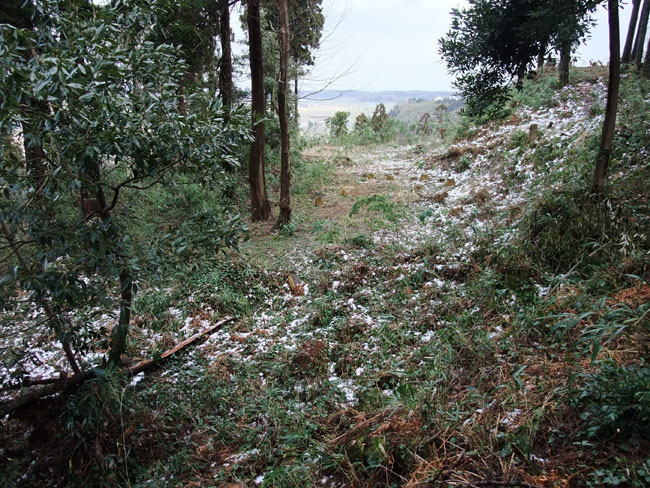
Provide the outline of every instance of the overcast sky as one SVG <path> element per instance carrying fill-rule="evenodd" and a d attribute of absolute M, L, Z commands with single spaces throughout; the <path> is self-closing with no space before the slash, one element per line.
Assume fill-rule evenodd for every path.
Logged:
<path fill-rule="evenodd" d="M 329 88 L 348 90 L 353 89 L 370 91 L 387 90 L 451 90 L 452 77 L 447 74 L 445 65 L 438 53 L 438 39 L 448 31 L 450 23 L 450 9 L 467 5 L 466 0 L 323 0 L 323 8 L 326 19 L 321 49 L 316 58 L 316 65 L 302 83 L 303 89 L 320 89 L 330 83 Z M 591 38 L 579 51 L 580 65 L 599 59 L 606 63 L 608 56 L 607 10 L 600 6 L 595 16 L 598 25 L 592 30 Z M 631 0 L 622 0 L 623 8 L 620 17 L 622 43 L 626 34 L 631 8 Z M 236 38 L 241 39 L 241 32 L 236 32 Z"/>

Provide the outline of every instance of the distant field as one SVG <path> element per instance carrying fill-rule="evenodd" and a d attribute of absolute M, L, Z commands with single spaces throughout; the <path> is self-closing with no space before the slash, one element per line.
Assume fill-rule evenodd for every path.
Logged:
<path fill-rule="evenodd" d="M 333 100 L 331 101 L 311 101 L 299 104 L 300 122 L 300 126 L 301 130 L 317 133 L 326 133 L 328 129 L 325 124 L 325 120 L 339 111 L 345 111 L 350 112 L 350 126 L 354 125 L 354 120 L 359 114 L 364 113 L 371 118 L 377 103 L 364 103 L 344 102 Z M 397 104 L 393 102 L 384 104 L 388 112 Z"/>
<path fill-rule="evenodd" d="M 378 93 L 372 100 L 368 93 L 361 92 L 345 93 L 337 98 L 318 100 L 301 100 L 299 104 L 300 122 L 301 130 L 317 134 L 325 134 L 328 130 L 325 121 L 339 111 L 345 111 L 350 113 L 349 120 L 349 127 L 353 127 L 356 117 L 364 112 L 370 119 L 378 103 L 384 103 L 387 112 L 396 119 L 406 123 L 416 123 L 426 111 L 434 116 L 435 107 L 442 103 L 448 108 L 449 112 L 454 113 L 462 106 L 463 101 L 449 95 L 445 97 L 439 96 L 427 99 L 419 98 L 406 98 L 412 94 L 418 96 L 418 92 L 390 92 L 385 94 L 386 99 L 380 98 Z"/>

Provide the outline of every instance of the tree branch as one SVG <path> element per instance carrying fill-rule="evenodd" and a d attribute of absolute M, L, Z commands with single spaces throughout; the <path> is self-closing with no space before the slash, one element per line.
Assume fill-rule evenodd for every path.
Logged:
<path fill-rule="evenodd" d="M 62 391 L 69 390 L 96 376 L 96 374 L 92 369 L 79 375 L 71 376 L 66 376 L 59 378 L 43 378 L 29 379 L 25 381 L 25 386 L 40 385 L 45 385 L 41 388 L 32 390 L 24 394 L 7 401 L 0 403 L 0 420 L 6 415 L 39 399 Z M 162 354 L 158 360 L 146 360 L 123 370 L 123 372 L 133 376 L 141 372 L 155 368 L 163 361 L 199 339 L 212 332 L 223 325 L 236 319 L 233 317 L 225 317 L 206 329 L 194 335 Z"/>
<path fill-rule="evenodd" d="M 77 362 L 69 342 L 65 336 L 61 326 L 61 320 L 54 312 L 49 301 L 45 296 L 41 296 L 40 301 L 53 328 L 59 337 L 66 356 L 76 376 L 80 376 L 82 372 Z M 14 254 L 22 266 L 28 271 L 31 267 L 22 254 L 19 248 L 13 245 L 13 235 L 4 220 L 0 220 L 0 224 L 3 232 Z"/>

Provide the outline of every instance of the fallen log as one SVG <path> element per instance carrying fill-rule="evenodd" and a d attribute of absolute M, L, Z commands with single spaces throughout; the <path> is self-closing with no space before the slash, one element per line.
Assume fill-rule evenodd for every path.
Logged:
<path fill-rule="evenodd" d="M 160 358 L 147 360 L 142 361 L 128 368 L 128 373 L 133 376 L 141 372 L 149 370 L 156 366 L 162 361 L 168 358 L 177 352 L 196 341 L 200 338 L 212 332 L 224 324 L 233 321 L 234 317 L 226 317 L 213 325 L 196 334 L 163 353 Z"/>
<path fill-rule="evenodd" d="M 72 389 L 79 386 L 86 381 L 96 376 L 95 370 L 89 370 L 77 375 L 56 377 L 52 378 L 44 378 L 32 380 L 27 380 L 27 384 L 36 385 L 45 385 L 40 388 L 31 390 L 23 394 L 0 403 L 0 419 L 19 408 L 23 407 L 41 398 Z M 160 363 L 199 339 L 212 332 L 224 324 L 233 321 L 234 317 L 225 317 L 213 325 L 194 335 L 163 353 L 160 358 L 142 361 L 122 371 L 132 376 L 145 371 L 153 369 L 161 364 Z"/>
<path fill-rule="evenodd" d="M 6 415 L 21 407 L 25 406 L 41 398 L 55 394 L 76 387 L 95 376 L 95 373 L 92 369 L 75 376 L 53 379 L 53 382 L 46 384 L 40 388 L 31 390 L 10 400 L 0 403 L 0 419 Z"/>

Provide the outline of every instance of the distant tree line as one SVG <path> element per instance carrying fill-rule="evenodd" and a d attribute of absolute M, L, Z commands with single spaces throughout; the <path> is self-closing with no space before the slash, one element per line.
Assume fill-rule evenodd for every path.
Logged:
<path fill-rule="evenodd" d="M 510 85 L 521 87 L 526 74 L 536 65 L 541 70 L 547 57 L 554 52 L 559 54 L 559 82 L 562 87 L 568 83 L 571 54 L 586 37 L 592 24 L 591 15 L 600 1 L 590 0 L 470 0 L 468 8 L 451 10 L 452 24 L 450 31 L 440 40 L 440 52 L 446 61 L 449 71 L 457 76 L 455 84 L 466 101 L 469 113 L 479 115 L 487 112 L 493 107 L 507 100 Z"/>
<path fill-rule="evenodd" d="M 484 116 L 500 109 L 510 97 L 511 87 L 521 88 L 525 77 L 533 67 L 543 69 L 546 56 L 554 52 L 559 53 L 559 86 L 569 83 L 569 71 L 571 55 L 586 37 L 593 23 L 592 14 L 599 5 L 606 4 L 608 11 L 610 56 L 607 102 L 600 147 L 593 179 L 593 191 L 598 194 L 603 192 L 615 125 L 621 64 L 633 63 L 644 76 L 650 76 L 650 41 L 643 56 L 650 10 L 650 0 L 644 0 L 639 16 L 640 0 L 635 0 L 625 45 L 621 57 L 619 35 L 618 0 L 470 0 L 468 8 L 452 10 L 452 27 L 440 41 L 440 52 L 446 60 L 448 70 L 456 76 L 456 85 L 466 102 L 469 116 Z"/>

